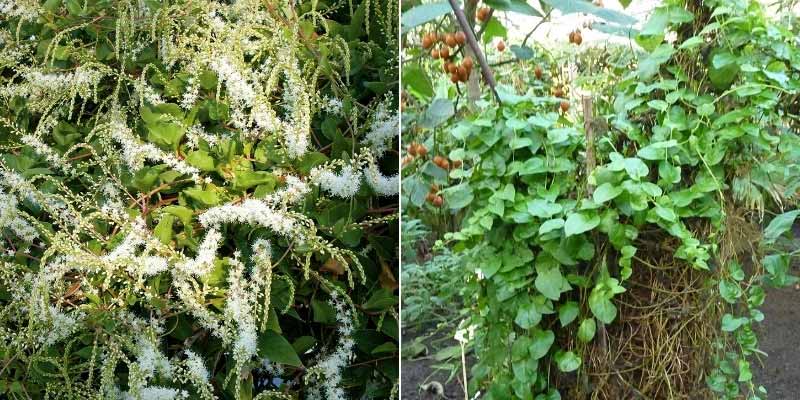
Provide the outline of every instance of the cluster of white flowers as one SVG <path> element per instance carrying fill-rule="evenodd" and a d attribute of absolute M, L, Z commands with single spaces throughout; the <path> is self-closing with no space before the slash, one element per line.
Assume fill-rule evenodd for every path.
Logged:
<path fill-rule="evenodd" d="M 136 253 L 139 247 L 145 244 L 145 239 L 147 235 L 145 221 L 140 217 L 136 217 L 130 226 L 130 230 L 123 240 L 114 250 L 102 257 L 107 261 L 112 262 L 122 259 L 132 259 L 136 257 Z"/>
<path fill-rule="evenodd" d="M 208 65 L 218 76 L 220 81 L 224 81 L 226 86 L 228 97 L 242 106 L 249 107 L 253 105 L 256 98 L 256 92 L 249 81 L 227 56 L 224 55 L 216 57 Z"/>
<path fill-rule="evenodd" d="M 135 92 L 139 99 L 152 105 L 158 105 L 164 103 L 164 101 L 160 94 L 148 84 L 142 81 L 140 81 L 135 87 Z"/>
<path fill-rule="evenodd" d="M 146 160 L 163 163 L 175 170 L 183 174 L 189 175 L 197 182 L 202 182 L 200 171 L 196 168 L 189 165 L 171 154 L 166 153 L 149 143 L 143 143 L 136 139 L 131 129 L 119 118 L 113 118 L 109 125 L 109 131 L 112 139 L 118 143 L 122 148 L 123 157 L 129 169 L 134 172 L 142 168 Z"/>
<path fill-rule="evenodd" d="M 27 242 L 33 242 L 38 236 L 36 229 L 23 218 L 19 214 L 17 198 L 11 194 L 7 194 L 0 190 L 0 230 L 7 229 L 11 230 L 17 236 Z"/>
<path fill-rule="evenodd" d="M 310 137 L 310 125 L 311 121 L 310 108 L 310 103 L 307 85 L 300 75 L 300 71 L 295 58 L 290 52 L 288 45 L 282 57 L 287 60 L 293 60 L 286 63 L 284 71 L 286 79 L 284 98 L 286 102 L 287 111 L 291 113 L 290 119 L 284 122 L 283 126 L 284 136 L 284 140 L 289 156 L 293 158 L 297 158 L 305 154 L 309 145 Z"/>
<path fill-rule="evenodd" d="M 195 124 L 187 129 L 186 134 L 186 138 L 188 147 L 192 149 L 197 149 L 200 144 L 200 140 L 205 141 L 209 146 L 213 146 L 217 144 L 220 138 L 219 136 L 208 133 L 201 125 Z"/>
<path fill-rule="evenodd" d="M 253 224 L 260 225 L 282 235 L 289 236 L 297 232 L 297 223 L 296 219 L 286 213 L 275 209 L 264 201 L 253 199 L 248 199 L 239 204 L 228 204 L 212 208 L 203 213 L 200 217 L 200 223 L 205 227 L 214 227 L 228 223 Z"/>
<path fill-rule="evenodd" d="M 79 322 L 85 315 L 80 312 L 75 312 L 68 314 L 61 311 L 54 306 L 50 306 L 47 310 L 49 311 L 45 317 L 49 323 L 44 335 L 38 336 L 39 341 L 46 346 L 54 344 L 68 337 L 77 331 Z"/>
<path fill-rule="evenodd" d="M 35 0 L 0 0 L 0 15 L 7 17 L 19 17 L 23 20 L 33 21 L 38 17 L 40 10 L 39 2 Z"/>
<path fill-rule="evenodd" d="M 370 124 L 370 129 L 362 141 L 362 144 L 368 145 L 376 157 L 380 157 L 388 150 L 388 146 L 392 143 L 393 139 L 399 136 L 400 122 L 398 113 L 390 108 L 391 102 L 390 98 L 378 105 Z"/>
<path fill-rule="evenodd" d="M 9 33 L 4 31 L 0 33 L 0 65 L 22 65 L 23 61 L 30 58 L 34 47 L 29 43 L 21 42 L 14 46 L 2 46 L 6 43 L 14 41 L 13 36 L 6 34 Z M 0 93 L 2 93 L 1 88 Z"/>
<path fill-rule="evenodd" d="M 87 99 L 93 97 L 96 92 L 96 88 L 105 73 L 87 66 L 79 66 L 74 72 L 60 73 L 49 73 L 38 70 L 29 70 L 23 73 L 25 81 L 20 84 L 4 86 L 0 91 L 0 97 L 11 98 L 16 95 L 28 99 L 27 107 L 33 112 L 45 112 L 52 106 L 53 102 L 60 100 L 66 92 L 74 98 L 77 94 Z"/>
<path fill-rule="evenodd" d="M 376 193 L 382 196 L 393 196 L 399 193 L 400 187 L 400 182 L 399 175 L 397 174 L 387 177 L 382 174 L 374 163 L 369 163 L 369 165 L 365 168 L 363 172 L 366 180 Z"/>
<path fill-rule="evenodd" d="M 173 373 L 173 367 L 170 363 L 169 359 L 158 349 L 157 343 L 145 335 L 141 335 L 137 340 L 136 347 L 136 362 L 139 372 L 144 380 L 146 381 L 158 375 L 165 378 L 171 378 Z"/>
<path fill-rule="evenodd" d="M 43 193 L 19 174 L 4 168 L 2 161 L 0 161 L 0 184 L 6 187 L 10 193 L 16 195 L 16 199 L 30 201 L 31 203 L 44 209 L 62 226 L 73 226 L 80 221 L 78 213 L 65 202 L 65 199 L 55 194 L 47 193 Z M 20 217 L 20 219 L 13 219 L 8 227 L 23 239 L 31 239 L 27 241 L 33 241 L 37 235 L 34 229 L 25 228 L 30 224 Z M 20 213 L 19 209 L 16 213 Z"/>
<path fill-rule="evenodd" d="M 163 257 L 149 254 L 152 249 L 152 238 L 147 230 L 145 222 L 141 217 L 137 217 L 131 224 L 130 229 L 123 241 L 110 252 L 102 257 L 105 261 L 112 263 L 118 263 L 125 266 L 127 270 L 130 274 L 135 276 L 140 275 L 146 277 L 156 275 L 169 269 L 169 263 L 167 259 Z"/>
<path fill-rule="evenodd" d="M 344 165 L 338 174 L 325 167 L 316 167 L 310 172 L 309 176 L 312 183 L 318 185 L 320 189 L 326 191 L 331 195 L 343 198 L 349 198 L 355 196 L 360 187 L 362 178 L 362 173 L 351 165 Z"/>
<path fill-rule="evenodd" d="M 205 383 L 209 381 L 210 377 L 210 373 L 207 369 L 203 360 L 198 354 L 191 350 L 186 350 L 185 353 L 187 357 L 186 362 L 187 370 L 189 375 L 196 381 Z"/>
<path fill-rule="evenodd" d="M 210 229 L 206 234 L 198 249 L 197 254 L 195 258 L 179 262 L 176 267 L 190 275 L 203 277 L 213 269 L 217 250 L 222 240 L 222 234 L 216 229 Z"/>
<path fill-rule="evenodd" d="M 261 128 L 263 131 L 270 132 L 277 130 L 281 123 L 274 110 L 265 103 L 263 102 L 258 102 L 253 108 L 251 115 L 257 127 Z M 258 135 L 254 136 L 258 138 Z"/>
<path fill-rule="evenodd" d="M 233 344 L 233 356 L 239 366 L 256 355 L 257 349 L 257 337 L 255 316 L 253 310 L 253 303 L 255 303 L 256 294 L 247 290 L 247 284 L 243 278 L 244 266 L 237 258 L 231 262 L 232 266 L 229 272 L 228 280 L 229 288 L 227 294 L 227 300 L 225 306 L 225 313 L 229 321 L 234 321 L 237 326 L 236 338 Z"/>
<path fill-rule="evenodd" d="M 197 99 L 199 92 L 199 85 L 196 78 L 190 77 L 187 82 L 188 86 L 181 99 L 181 107 L 187 110 L 191 109 L 194 105 Z"/>
<path fill-rule="evenodd" d="M 60 168 L 66 172 L 70 172 L 74 169 L 69 165 L 69 161 L 51 147 L 45 143 L 37 136 L 26 134 L 21 137 L 20 141 L 24 144 L 31 147 L 38 155 L 45 157 L 45 158 L 49 163 L 49 165 Z"/>
<path fill-rule="evenodd" d="M 342 115 L 343 104 L 342 100 L 334 97 L 325 96 L 322 100 L 321 106 L 322 110 L 328 113 L 336 115 Z"/>
<path fill-rule="evenodd" d="M 153 276 L 167 270 L 169 266 L 167 259 L 163 257 L 157 256 L 144 256 L 139 259 L 141 262 L 140 270 L 143 276 Z"/>
<path fill-rule="evenodd" d="M 125 206 L 120 198 L 120 191 L 111 182 L 107 182 L 102 185 L 102 197 L 100 200 L 102 203 L 101 212 L 110 217 L 118 219 L 124 219 L 126 215 L 125 212 Z"/>
<path fill-rule="evenodd" d="M 309 193 L 311 189 L 306 182 L 295 176 L 286 174 L 285 177 L 285 182 L 286 186 L 266 196 L 263 200 L 269 204 L 286 204 L 288 205 L 297 203 Z"/>
<path fill-rule="evenodd" d="M 189 395 L 185 390 L 155 386 L 150 386 L 139 389 L 138 395 L 127 393 L 123 396 L 123 400 L 174 400 L 187 399 Z"/>
<path fill-rule="evenodd" d="M 340 386 L 342 378 L 341 371 L 350 363 L 354 356 L 353 349 L 355 343 L 352 337 L 354 326 L 354 318 L 351 311 L 347 307 L 346 303 L 338 298 L 337 292 L 331 292 L 331 303 L 336 311 L 336 318 L 338 323 L 339 343 L 333 352 L 321 358 L 313 368 L 317 370 L 319 376 L 316 381 L 317 385 L 311 386 L 307 397 L 310 400 L 320 400 L 324 399 L 333 400 L 347 400 L 344 390 Z"/>

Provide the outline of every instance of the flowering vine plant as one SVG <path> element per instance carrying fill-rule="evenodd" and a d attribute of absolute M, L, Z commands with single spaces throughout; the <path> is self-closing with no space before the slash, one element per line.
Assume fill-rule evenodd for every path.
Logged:
<path fill-rule="evenodd" d="M 800 138 L 797 134 L 800 64 L 795 15 L 778 14 L 756 1 L 664 0 L 632 34 L 639 49 L 626 45 L 621 55 L 597 45 L 604 57 L 595 61 L 594 51 L 579 53 L 516 49 L 514 63 L 495 62 L 496 92 L 487 87 L 473 100 L 463 94 L 482 87 L 441 76 L 449 61 L 440 54 L 450 44 L 434 44 L 450 10 L 421 5 L 403 14 L 410 26 L 429 24 L 408 36 L 415 66 L 404 70 L 404 137 L 410 143 L 403 173 L 403 212 L 448 232 L 436 243 L 461 257 L 459 296 L 466 300 L 460 327 L 474 328 L 474 339 L 466 341 L 464 330 L 457 334 L 462 353 L 473 351 L 466 391 L 483 399 L 524 399 L 528 400 L 666 398 L 719 399 L 765 399 L 770 388 L 758 384 L 751 368 L 763 354 L 757 337 L 767 287 L 797 283 L 790 269 L 799 253 L 791 232 L 798 215 Z M 502 32 L 486 7 L 479 32 Z M 520 4 L 484 1 L 496 11 L 525 12 Z M 587 2 L 559 2 L 572 9 L 612 13 Z M 675 343 L 682 344 L 675 352 L 663 351 Z M 570 46 L 582 42 L 571 33 Z M 575 80 L 563 73 L 574 68 Z"/>
<path fill-rule="evenodd" d="M 16 399 L 292 399 L 390 398 L 396 393 L 397 357 L 396 265 L 397 161 L 396 65 L 397 5 L 392 1 L 220 1 L 92 0 L 4 1 L 0 1 L 0 231 L 3 241 L 0 262 L 0 397 Z"/>

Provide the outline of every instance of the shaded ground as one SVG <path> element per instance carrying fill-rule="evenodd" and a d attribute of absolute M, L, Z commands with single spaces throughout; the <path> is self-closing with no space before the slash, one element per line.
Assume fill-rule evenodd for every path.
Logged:
<path fill-rule="evenodd" d="M 404 358 L 402 360 L 401 387 L 401 400 L 418 400 L 463 399 L 464 394 L 462 385 L 460 381 L 461 371 L 451 381 L 447 382 L 451 371 L 445 371 L 434 368 L 439 363 L 433 356 L 437 349 L 457 343 L 453 341 L 444 345 L 440 344 L 433 347 L 428 340 L 430 352 L 427 356 L 422 355 L 411 360 Z M 444 397 L 432 393 L 436 384 L 431 382 L 437 382 L 441 384 L 444 393 Z M 403 338 L 409 342 L 419 334 L 413 332 L 403 332 Z M 429 391 L 424 391 L 423 385 L 428 385 Z"/>
<path fill-rule="evenodd" d="M 764 364 L 763 369 L 759 366 L 752 368 L 755 376 L 754 382 L 767 388 L 770 400 L 784 400 L 797 399 L 800 392 L 800 290 L 794 287 L 777 289 L 769 289 L 764 304 L 761 309 L 765 315 L 765 319 L 760 325 L 759 330 L 760 348 L 769 355 L 763 360 Z M 800 247 L 800 224 L 794 225 L 795 243 Z M 795 263 L 792 269 L 793 275 L 800 275 L 800 263 Z"/>
<path fill-rule="evenodd" d="M 761 349 L 769 355 L 763 360 L 764 368 L 754 366 L 755 382 L 767 388 L 770 400 L 784 400 L 797 399 L 800 386 L 800 291 L 794 288 L 770 289 L 766 297 L 765 303 L 761 309 L 765 316 L 765 320 L 760 324 L 759 335 Z"/>

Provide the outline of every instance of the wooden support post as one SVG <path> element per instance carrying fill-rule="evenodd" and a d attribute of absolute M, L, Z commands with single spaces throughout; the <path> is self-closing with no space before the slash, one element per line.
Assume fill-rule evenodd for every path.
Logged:
<path fill-rule="evenodd" d="M 594 145 L 595 139 L 594 134 L 593 101 L 591 96 L 582 96 L 582 103 L 584 118 L 584 125 L 586 144 L 585 175 L 587 179 L 587 196 L 592 197 L 595 186 L 591 184 L 588 179 L 592 172 L 596 166 L 595 150 Z M 599 344 L 602 354 L 607 356 L 608 352 L 607 335 L 604 323 L 600 322 L 597 327 Z M 593 233 L 592 237 L 597 251 L 598 239 L 597 234 Z M 601 250 L 600 257 L 605 258 L 607 253 Z M 607 261 L 601 260 L 602 264 L 605 265 Z"/>
<path fill-rule="evenodd" d="M 593 116 L 593 104 L 592 97 L 588 96 L 582 96 L 582 102 L 584 117 L 584 125 L 586 140 L 586 162 L 585 171 L 587 179 L 595 168 L 596 164 L 594 145 Z M 594 186 L 587 181 L 587 191 L 589 196 L 593 195 Z"/>

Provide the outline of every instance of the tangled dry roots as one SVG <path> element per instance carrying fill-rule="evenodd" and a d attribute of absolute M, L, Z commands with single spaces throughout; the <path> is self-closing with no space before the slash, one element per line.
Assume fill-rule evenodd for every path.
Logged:
<path fill-rule="evenodd" d="M 627 291 L 620 296 L 618 301 L 619 319 L 606 328 L 605 340 L 595 340 L 587 350 L 583 392 L 575 397 L 583 399 L 710 399 L 714 397 L 705 384 L 705 372 L 709 370 L 716 350 L 712 344 L 720 339 L 719 323 L 723 310 L 718 291 L 711 278 L 714 272 L 700 271 L 673 257 L 676 243 L 668 238 L 649 237 L 645 234 L 640 239 L 643 245 L 633 266 L 633 274 L 626 283 Z M 731 210 L 728 215 L 725 232 L 719 237 L 719 264 L 723 265 L 733 258 L 748 266 L 752 277 L 758 265 L 752 262 L 757 252 L 752 243 L 757 243 L 758 227 L 747 219 L 740 210 Z M 706 237 L 707 229 L 698 229 L 697 237 Z"/>
<path fill-rule="evenodd" d="M 715 289 L 708 284 L 707 274 L 693 269 L 687 264 L 666 259 L 639 262 L 628 282 L 628 291 L 618 299 L 619 321 L 607 328 L 607 351 L 598 344 L 589 349 L 587 371 L 591 395 L 583 398 L 600 399 L 698 399 L 711 398 L 704 381 L 713 349 L 711 345 L 715 339 L 719 319 Z"/>

